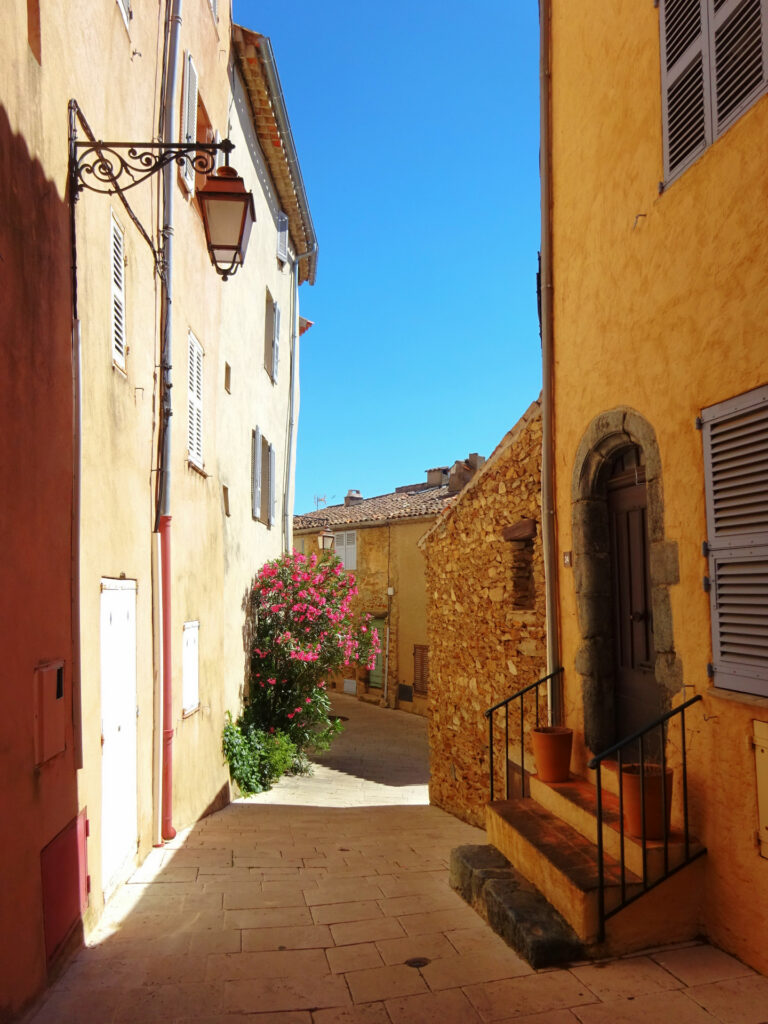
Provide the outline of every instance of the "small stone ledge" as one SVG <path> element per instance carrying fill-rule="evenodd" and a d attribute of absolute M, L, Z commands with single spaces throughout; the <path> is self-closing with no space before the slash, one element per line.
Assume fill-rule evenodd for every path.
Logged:
<path fill-rule="evenodd" d="M 488 845 L 477 846 L 467 845 L 455 848 L 451 853 L 450 868 L 450 884 L 488 923 L 497 934 L 536 969 L 560 965 L 585 958 L 584 948 L 569 925 L 536 888 L 518 874 L 507 860 L 495 847 Z"/>

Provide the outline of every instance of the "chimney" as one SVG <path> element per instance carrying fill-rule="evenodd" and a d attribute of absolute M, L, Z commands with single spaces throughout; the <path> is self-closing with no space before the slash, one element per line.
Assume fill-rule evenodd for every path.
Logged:
<path fill-rule="evenodd" d="M 445 485 L 448 481 L 449 467 L 445 466 L 428 469 L 427 472 L 427 482 L 428 486 L 435 486 L 437 487 Z"/>
<path fill-rule="evenodd" d="M 347 506 L 353 505 L 363 501 L 363 497 L 358 489 L 349 489 L 344 500 L 344 505 Z"/>

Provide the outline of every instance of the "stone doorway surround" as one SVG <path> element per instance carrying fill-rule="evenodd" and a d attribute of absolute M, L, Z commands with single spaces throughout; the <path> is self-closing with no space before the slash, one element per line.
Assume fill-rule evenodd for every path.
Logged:
<path fill-rule="evenodd" d="M 595 754 L 622 738 L 615 735 L 613 636 L 611 608 L 611 574 L 606 495 L 606 486 L 613 458 L 623 449 L 635 445 L 642 448 L 645 459 L 651 598 L 655 647 L 654 678 L 660 690 L 659 705 L 662 709 L 670 708 L 672 695 L 683 686 L 682 666 L 675 652 L 669 587 L 679 582 L 678 542 L 665 539 L 661 456 L 654 428 L 642 415 L 628 407 L 618 407 L 595 416 L 583 436 L 575 456 L 571 490 L 574 579 L 578 623 L 581 641 L 574 659 L 574 666 L 582 681 L 585 744 Z"/>

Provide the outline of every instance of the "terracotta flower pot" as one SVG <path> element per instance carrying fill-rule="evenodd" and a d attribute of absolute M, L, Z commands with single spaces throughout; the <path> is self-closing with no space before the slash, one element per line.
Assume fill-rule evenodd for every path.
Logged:
<path fill-rule="evenodd" d="M 569 780 L 570 774 L 570 763 L 573 735 L 572 729 L 559 726 L 533 728 L 532 734 L 532 742 L 538 777 L 541 781 L 550 783 L 565 782 Z"/>
<path fill-rule="evenodd" d="M 662 788 L 662 774 L 661 765 L 647 763 L 644 767 L 645 828 L 645 839 L 650 840 L 662 840 L 665 832 L 663 792 L 666 791 L 666 827 L 669 831 L 672 797 L 673 769 L 667 766 L 664 775 L 664 790 Z M 622 772 L 623 801 L 624 813 L 624 826 L 627 834 L 636 838 L 642 838 L 641 772 L 639 764 L 624 765 Z"/>

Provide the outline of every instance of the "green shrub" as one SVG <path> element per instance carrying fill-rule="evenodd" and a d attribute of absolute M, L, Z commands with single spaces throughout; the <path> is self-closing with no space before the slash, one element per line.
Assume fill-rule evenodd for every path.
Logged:
<path fill-rule="evenodd" d="M 245 797 L 266 790 L 285 773 L 303 769 L 301 753 L 286 734 L 276 731 L 271 733 L 258 728 L 244 720 L 244 715 L 234 722 L 228 712 L 223 734 L 223 753 L 229 764 L 231 776 Z"/>

